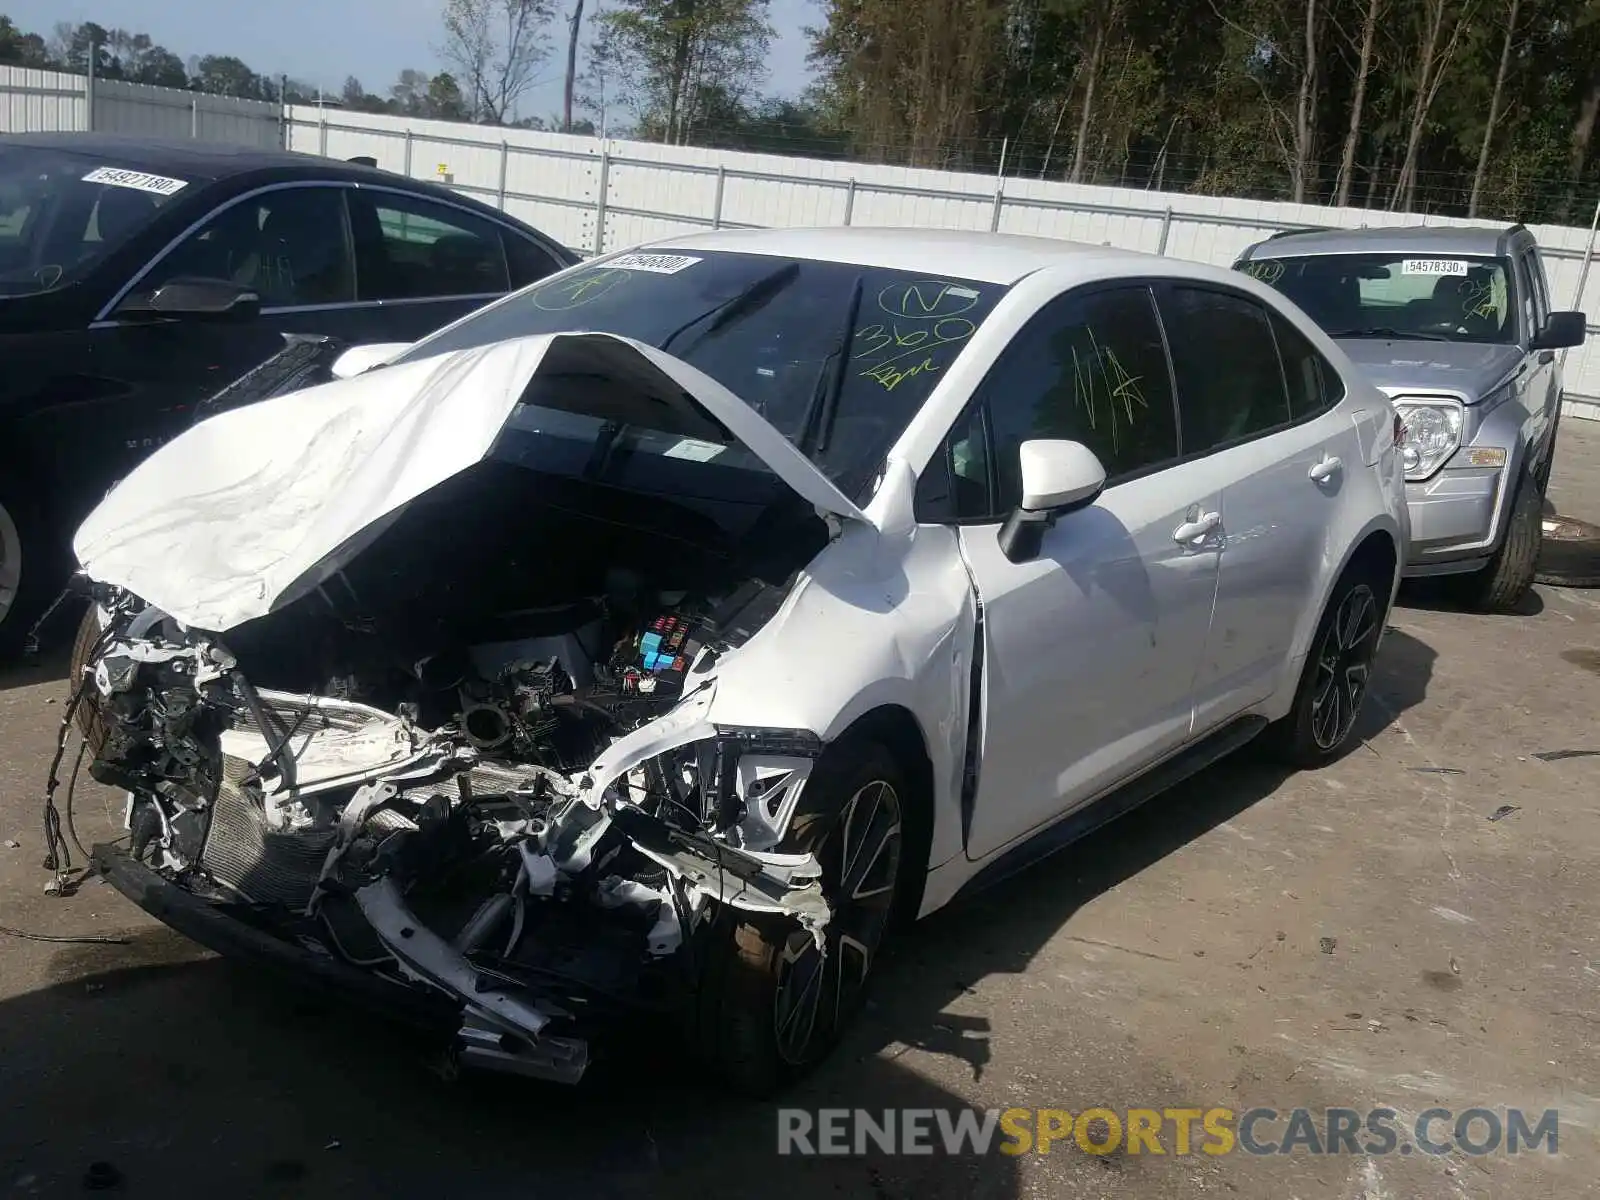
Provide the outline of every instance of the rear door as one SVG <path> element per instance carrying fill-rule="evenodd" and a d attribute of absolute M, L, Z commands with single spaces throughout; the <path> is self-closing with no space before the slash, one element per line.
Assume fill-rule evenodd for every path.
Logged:
<path fill-rule="evenodd" d="M 1337 373 L 1286 318 L 1247 295 L 1208 285 L 1183 285 L 1162 292 L 1161 307 L 1172 348 L 1186 455 L 1198 455 L 1206 474 L 1221 486 L 1223 525 L 1216 606 L 1195 688 L 1195 734 L 1200 735 L 1269 696 L 1279 683 L 1303 613 L 1318 599 L 1331 557 L 1336 519 L 1352 475 L 1365 469 L 1357 423 L 1337 405 L 1343 393 Z"/>
<path fill-rule="evenodd" d="M 1149 287 L 1120 286 L 1066 294 L 1040 311 L 1004 353 L 922 482 L 918 502 L 923 520 L 952 515 L 983 610 L 983 693 L 979 783 L 966 815 L 968 856 L 983 858 L 1093 797 L 1182 744 L 1190 732 L 1193 677 L 1205 645 L 1217 575 L 1220 496 L 1197 484 L 1189 468 L 1180 464 L 1169 364 Z M 1066 438 L 1093 448 L 1107 470 L 1108 486 L 1096 504 L 1060 518 L 1033 560 L 1014 564 L 999 549 L 1000 523 L 1021 498 L 1017 447 L 1030 438 Z"/>

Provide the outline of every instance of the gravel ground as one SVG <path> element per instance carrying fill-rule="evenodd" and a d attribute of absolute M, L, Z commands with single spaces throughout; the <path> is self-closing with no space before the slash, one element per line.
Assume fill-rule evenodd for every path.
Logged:
<path fill-rule="evenodd" d="M 879 977 L 875 1004 L 838 1054 L 781 1103 L 807 1108 L 1106 1107 L 1393 1107 L 1404 1125 L 1428 1107 L 1560 1109 L 1560 1153 L 1511 1156 L 1089 1155 L 1062 1141 L 1048 1155 L 778 1158 L 774 1107 L 723 1098 L 667 1045 L 646 1045 L 571 1091 L 504 1078 L 444 1083 L 404 1034 L 214 957 L 161 927 L 101 883 L 61 900 L 43 894 L 39 799 L 64 695 L 61 661 L 0 677 L 0 920 L 35 933 L 121 936 L 127 944 L 53 944 L 0 935 L 0 1193 L 63 1196 L 106 1181 L 135 1196 L 571 1196 L 1156 1197 L 1214 1194 L 1275 1200 L 1573 1196 L 1597 1194 L 1599 895 L 1591 881 L 1600 846 L 1600 593 L 1541 589 L 1518 616 L 1464 616 L 1414 596 L 1395 614 L 1357 750 L 1324 772 L 1289 777 L 1242 755 L 999 889 L 921 923 Z M 1568 514 L 1600 521 L 1600 428 L 1573 421 L 1564 432 L 1551 499 Z M 115 835 L 121 814 L 113 798 L 91 785 L 78 791 L 75 816 L 85 842 Z"/>

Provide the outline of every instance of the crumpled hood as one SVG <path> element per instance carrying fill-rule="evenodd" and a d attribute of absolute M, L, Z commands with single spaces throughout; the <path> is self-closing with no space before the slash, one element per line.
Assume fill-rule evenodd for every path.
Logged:
<path fill-rule="evenodd" d="M 1470 404 L 1486 397 L 1515 370 L 1524 355 L 1520 347 L 1512 345 L 1362 338 L 1337 339 L 1337 343 L 1375 386 L 1393 395 L 1412 390 L 1444 390 L 1462 394 Z"/>
<path fill-rule="evenodd" d="M 324 581 L 375 539 L 412 500 L 486 457 L 536 374 L 577 376 L 595 382 L 596 403 L 617 420 L 666 412 L 680 424 L 720 426 L 763 461 L 785 483 L 820 510 L 864 522 L 863 514 L 778 431 L 721 385 L 688 364 L 630 339 L 599 333 L 564 333 L 513 340 L 381 369 L 216 415 L 162 447 L 121 482 L 80 527 L 73 542 L 79 565 L 93 579 L 127 589 L 187 625 L 220 633 L 284 606 Z"/>

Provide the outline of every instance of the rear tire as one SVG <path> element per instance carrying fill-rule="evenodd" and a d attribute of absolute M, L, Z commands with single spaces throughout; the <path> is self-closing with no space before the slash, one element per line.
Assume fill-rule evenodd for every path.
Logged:
<path fill-rule="evenodd" d="M 1375 571 L 1348 570 L 1336 586 L 1314 634 L 1290 712 L 1260 735 L 1265 749 L 1284 764 L 1301 769 L 1315 769 L 1336 760 L 1347 748 L 1369 687 L 1373 661 L 1387 616 L 1392 580 L 1377 579 Z"/>
<path fill-rule="evenodd" d="M 1508 526 L 1501 545 L 1487 566 L 1471 574 L 1454 577 L 1451 581 L 1465 606 L 1481 612 L 1494 613 L 1511 613 L 1534 584 L 1542 540 L 1542 492 L 1536 478 L 1525 473 L 1519 482 L 1508 519 Z"/>
<path fill-rule="evenodd" d="M 737 1092 L 754 1097 L 766 1096 L 812 1069 L 828 1054 L 860 1009 L 878 959 L 902 904 L 926 864 L 909 861 L 906 849 L 920 845 L 920 838 L 906 837 L 909 797 L 905 773 L 889 749 L 873 740 L 848 737 L 830 747 L 808 781 L 781 852 L 815 853 L 823 869 L 823 890 L 833 914 L 823 932 L 824 954 L 811 935 L 791 919 L 724 907 L 707 928 L 701 946 L 702 966 L 691 1031 L 697 1050 Z"/>
<path fill-rule="evenodd" d="M 29 479 L 0 463 L 0 663 L 15 658 L 21 653 L 29 633 L 56 594 L 64 577 L 62 548 L 55 545 L 39 510 Z"/>

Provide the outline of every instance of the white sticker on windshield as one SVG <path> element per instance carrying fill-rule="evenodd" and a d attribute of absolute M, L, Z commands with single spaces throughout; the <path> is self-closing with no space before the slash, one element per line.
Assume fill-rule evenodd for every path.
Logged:
<path fill-rule="evenodd" d="M 1408 259 L 1403 261 L 1403 275 L 1453 276 L 1466 276 L 1468 272 L 1468 263 L 1462 260 L 1436 259 Z"/>
<path fill-rule="evenodd" d="M 701 462 L 709 461 L 720 455 L 727 448 L 720 444 L 696 439 L 684 438 L 662 452 L 665 457 Z"/>
<path fill-rule="evenodd" d="M 674 274 L 703 260 L 699 258 L 675 254 L 629 253 L 605 262 L 603 267 L 663 274 Z"/>
<path fill-rule="evenodd" d="M 82 181 L 132 189 L 163 196 L 172 196 L 187 186 L 187 181 L 168 177 L 117 168 L 102 167 L 94 170 L 83 177 Z"/>

